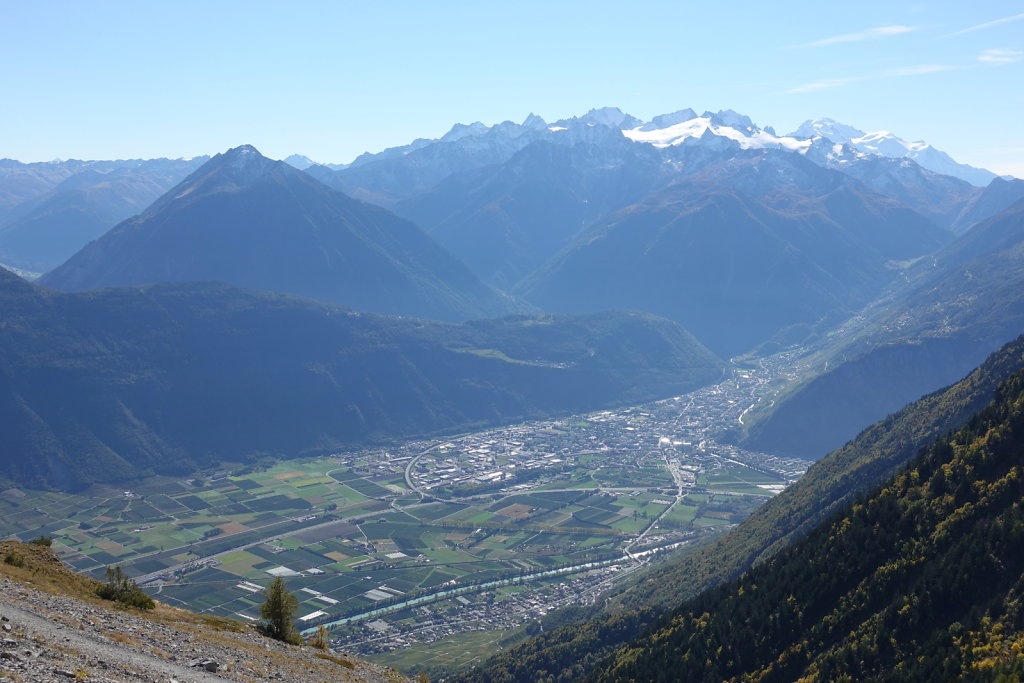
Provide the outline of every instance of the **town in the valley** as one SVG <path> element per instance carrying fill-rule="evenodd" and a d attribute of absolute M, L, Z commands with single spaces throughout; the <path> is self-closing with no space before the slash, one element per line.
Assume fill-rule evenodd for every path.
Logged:
<path fill-rule="evenodd" d="M 477 658 L 518 629 L 530 629 L 556 608 L 592 603 L 609 588 L 658 557 L 697 538 L 727 529 L 802 475 L 809 462 L 743 450 L 727 442 L 746 414 L 796 372 L 793 356 L 783 354 L 734 368 L 724 381 L 688 394 L 652 403 L 306 459 L 224 468 L 182 481 L 158 476 L 128 491 L 98 489 L 82 495 L 33 492 L 32 507 L 19 505 L 19 490 L 0 492 L 6 510 L 3 535 L 50 534 L 66 562 L 81 571 L 97 573 L 116 563 L 160 600 L 199 611 L 248 620 L 258 620 L 263 588 L 273 577 L 282 577 L 300 600 L 299 625 L 308 634 L 325 626 L 334 648 L 402 665 L 390 656 Z"/>

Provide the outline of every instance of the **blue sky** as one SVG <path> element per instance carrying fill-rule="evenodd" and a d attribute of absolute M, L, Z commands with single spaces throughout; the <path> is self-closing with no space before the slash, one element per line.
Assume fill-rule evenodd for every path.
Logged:
<path fill-rule="evenodd" d="M 115 158 L 201 155 L 249 142 L 273 158 L 298 152 L 324 162 L 347 162 L 359 154 L 442 134 L 455 122 L 521 120 L 532 111 L 550 121 L 601 106 L 618 106 L 642 119 L 690 106 L 699 111 L 732 108 L 785 134 L 810 117 L 828 116 L 866 130 L 887 129 L 908 140 L 925 139 L 961 161 L 1024 177 L 1024 1 L 719 3 L 649 0 L 634 6 L 623 2 L 451 2 L 446 0 L 349 2 L 46 1 L 0 0 L 0 156 L 32 161 L 60 158 Z"/>

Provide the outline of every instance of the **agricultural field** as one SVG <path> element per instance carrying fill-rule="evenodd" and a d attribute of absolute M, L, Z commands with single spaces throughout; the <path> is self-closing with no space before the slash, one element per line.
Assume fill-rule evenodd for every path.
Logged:
<path fill-rule="evenodd" d="M 183 480 L 156 478 L 134 485 L 131 490 L 98 489 L 84 495 L 6 491 L 0 495 L 4 534 L 26 539 L 41 535 L 53 536 L 66 562 L 79 571 L 97 574 L 115 563 L 163 601 L 225 616 L 256 620 L 265 584 L 280 575 L 300 599 L 300 616 L 310 625 L 400 602 L 403 598 L 437 591 L 446 586 L 476 583 L 619 556 L 624 546 L 676 501 L 661 489 L 673 485 L 663 457 L 644 458 L 628 477 L 626 466 L 591 456 L 584 474 L 588 482 L 598 481 L 609 488 L 559 488 L 560 470 L 534 489 L 486 493 L 453 501 L 410 494 L 404 476 L 359 462 L 339 467 L 337 458 L 284 462 L 258 472 L 241 468 Z M 650 532 L 653 536 L 732 521 L 749 510 L 742 497 L 689 493 Z M 758 477 L 733 469 L 707 475 L 708 490 L 748 489 Z M 631 482 L 658 486 L 629 488 Z"/>
<path fill-rule="evenodd" d="M 493 634 L 508 633 L 554 604 L 570 604 L 640 566 L 651 553 L 733 525 L 800 475 L 807 464 L 718 445 L 701 431 L 697 419 L 682 420 L 678 399 L 647 406 L 512 426 L 472 434 L 319 457 L 246 465 L 227 465 L 186 478 L 156 477 L 117 487 L 96 487 L 78 494 L 0 489 L 0 538 L 50 536 L 65 562 L 78 571 L 99 575 L 116 564 L 159 600 L 201 612 L 256 621 L 266 584 L 279 575 L 299 600 L 299 628 L 312 629 L 321 624 L 378 654 L 417 642 L 428 648 L 431 619 L 450 629 L 443 637 L 459 641 L 460 657 L 475 658 L 494 644 Z M 478 610 L 476 620 L 449 617 Z"/>

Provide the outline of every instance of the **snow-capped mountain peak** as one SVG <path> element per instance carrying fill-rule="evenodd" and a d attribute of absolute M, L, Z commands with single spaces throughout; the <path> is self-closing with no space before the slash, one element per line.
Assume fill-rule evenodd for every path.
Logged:
<path fill-rule="evenodd" d="M 717 113 L 705 112 L 703 116 L 709 118 L 715 125 L 727 127 L 739 130 L 746 130 L 753 131 L 757 129 L 749 117 L 740 114 L 732 110 L 721 110 Z"/>
<path fill-rule="evenodd" d="M 244 144 L 216 156 L 205 166 L 200 168 L 221 169 L 220 174 L 221 182 L 232 182 L 242 185 L 246 184 L 276 168 L 280 162 L 265 157 L 253 146 L 249 144 Z"/>
<path fill-rule="evenodd" d="M 485 134 L 490 128 L 481 122 L 477 121 L 468 125 L 459 123 L 454 124 L 447 134 L 439 138 L 443 141 L 448 142 L 453 142 L 463 138 Z"/>
<path fill-rule="evenodd" d="M 887 131 L 882 130 L 865 134 L 849 141 L 862 150 L 889 157 L 898 158 L 908 156 L 914 153 L 919 153 L 932 146 L 922 141 L 908 142 Z"/>
<path fill-rule="evenodd" d="M 570 127 L 574 123 L 590 124 L 622 129 L 631 128 L 642 124 L 643 122 L 615 107 L 604 107 L 592 109 L 582 116 L 575 117 L 557 122 L 556 125 L 562 127 Z"/>
<path fill-rule="evenodd" d="M 656 148 L 669 148 L 681 145 L 698 146 L 708 152 L 724 153 L 731 149 L 779 149 L 805 155 L 820 164 L 835 168 L 857 164 L 872 156 L 913 160 L 933 173 L 955 176 L 976 185 L 986 185 L 995 174 L 958 163 L 926 142 L 908 142 L 886 131 L 867 132 L 828 118 L 810 119 L 789 135 L 779 135 L 770 127 L 761 128 L 747 116 L 729 109 L 697 115 L 694 109 L 688 108 L 656 116 L 646 123 L 615 107 L 605 107 L 549 124 L 532 112 L 520 123 L 506 121 L 492 125 L 480 123 L 456 124 L 438 140 L 416 139 L 411 144 L 361 156 L 351 164 L 350 169 L 414 155 L 421 176 L 435 182 L 451 173 L 453 167 L 470 168 L 505 162 L 525 146 L 540 140 L 564 147 L 584 143 L 612 149 L 628 141 L 650 145 Z M 395 187 L 396 197 L 406 191 Z"/>
<path fill-rule="evenodd" d="M 650 122 L 622 131 L 624 136 L 636 142 L 643 142 L 661 148 L 679 145 L 691 139 L 711 140 L 708 136 L 719 136 L 736 142 L 743 149 L 782 148 L 792 151 L 804 151 L 811 143 L 807 140 L 800 140 L 790 137 L 778 137 L 772 131 L 759 129 L 748 117 L 727 109 L 716 113 L 707 112 L 697 117 L 691 108 L 656 117 Z"/>
<path fill-rule="evenodd" d="M 956 162 L 948 154 L 936 149 L 929 143 L 922 141 L 909 142 L 886 130 L 866 132 L 827 118 L 805 121 L 797 130 L 790 134 L 792 138 L 807 139 L 819 136 L 826 138 L 835 143 L 847 143 L 860 151 L 891 158 L 910 158 L 926 169 L 944 175 L 954 176 L 978 186 L 984 186 L 997 176 L 989 171 Z"/>
<path fill-rule="evenodd" d="M 800 139 L 808 139 L 820 136 L 837 143 L 846 143 L 856 138 L 864 136 L 865 132 L 856 128 L 838 122 L 830 118 L 821 118 L 806 121 L 788 136 Z"/>
<path fill-rule="evenodd" d="M 699 117 L 691 107 L 671 113 L 656 116 L 649 122 L 642 126 L 641 130 L 646 131 L 659 130 L 670 126 L 697 118 Z"/>

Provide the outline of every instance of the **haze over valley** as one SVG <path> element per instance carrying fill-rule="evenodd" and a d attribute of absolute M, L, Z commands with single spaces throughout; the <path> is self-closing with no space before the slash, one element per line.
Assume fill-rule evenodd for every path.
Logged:
<path fill-rule="evenodd" d="M 141 8 L 123 26 L 148 18 L 155 49 L 125 32 L 119 52 L 152 56 L 151 73 L 118 59 L 134 98 L 102 79 L 58 75 L 74 59 L 112 74 L 111 54 L 85 49 L 80 30 L 111 14 L 68 6 L 45 39 L 36 9 L 13 8 L 6 50 L 27 50 L 32 34 L 53 50 L 12 81 L 3 120 L 15 132 L 0 164 L 0 614 L 5 624 L 0 676 L 20 680 L 240 680 L 645 681 L 1017 680 L 1024 675 L 1024 626 L 1019 617 L 1024 349 L 1024 141 L 1018 136 L 1021 14 L 1006 8 L 865 6 L 866 25 L 794 2 L 797 24 L 763 7 L 732 23 L 656 1 L 657 22 L 589 6 L 585 23 L 567 7 L 548 7 L 545 21 L 449 6 L 398 11 L 325 5 L 283 13 L 257 2 L 246 14 L 218 5 L 196 25 L 160 6 Z M 74 92 L 83 122 L 73 127 L 35 80 Z M 202 61 L 169 32 L 188 28 L 210 54 Z M 532 38 L 534 52 L 508 42 L 509 30 Z M 50 104 L 35 118 L 22 101 Z"/>

